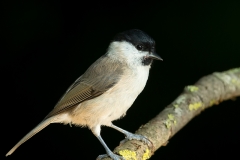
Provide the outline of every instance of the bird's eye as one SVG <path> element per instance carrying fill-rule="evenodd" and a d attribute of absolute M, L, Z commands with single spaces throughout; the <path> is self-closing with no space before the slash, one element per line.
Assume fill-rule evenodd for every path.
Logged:
<path fill-rule="evenodd" d="M 137 50 L 141 51 L 142 49 L 143 51 L 143 46 L 142 45 L 138 45 L 136 46 Z"/>

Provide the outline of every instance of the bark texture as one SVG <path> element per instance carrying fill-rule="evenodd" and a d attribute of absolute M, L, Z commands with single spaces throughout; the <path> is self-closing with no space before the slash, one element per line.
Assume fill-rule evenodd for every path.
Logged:
<path fill-rule="evenodd" d="M 240 96 L 240 68 L 236 68 L 223 72 L 216 72 L 212 74 L 205 76 L 198 81 L 194 85 L 186 86 L 184 89 L 183 93 L 181 94 L 170 104 L 160 113 L 146 124 L 140 127 L 135 133 L 142 135 L 146 137 L 152 142 L 152 146 L 148 146 L 140 141 L 134 140 L 128 141 L 123 143 L 119 146 L 115 148 L 114 152 L 122 156 L 127 160 L 145 160 L 150 158 L 156 150 L 162 146 L 166 145 L 169 139 L 175 134 L 193 118 L 205 109 L 210 107 L 216 105 L 225 100 L 233 99 L 238 96 Z M 110 158 L 106 158 L 103 160 L 110 160 Z"/>

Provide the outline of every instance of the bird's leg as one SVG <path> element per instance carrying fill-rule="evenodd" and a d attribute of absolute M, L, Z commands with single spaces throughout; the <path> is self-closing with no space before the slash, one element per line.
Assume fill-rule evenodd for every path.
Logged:
<path fill-rule="evenodd" d="M 112 124 L 110 124 L 112 125 L 108 127 L 110 127 L 117 130 L 118 131 L 124 134 L 125 134 L 126 137 L 125 138 L 129 140 L 134 140 L 132 139 L 137 140 L 138 140 L 143 142 L 148 145 L 148 146 L 152 148 L 152 142 L 145 137 L 141 135 L 135 134 L 132 133 L 122 129 Z M 122 140 L 124 141 L 120 143 L 122 143 L 126 140 Z"/>
<path fill-rule="evenodd" d="M 100 142 L 103 146 L 105 149 L 107 154 L 101 155 L 100 154 L 97 158 L 97 160 L 100 160 L 107 157 L 110 157 L 114 160 L 123 160 L 125 159 L 121 156 L 114 154 L 108 147 L 104 141 L 101 137 L 100 135 L 96 137 L 98 138 Z"/>
<path fill-rule="evenodd" d="M 91 129 L 93 133 L 98 139 L 105 149 L 107 154 L 101 155 L 100 154 L 97 158 L 97 160 L 100 160 L 106 157 L 110 157 L 114 160 L 125 160 L 123 157 L 115 154 L 110 150 L 102 138 L 100 134 L 100 126 L 96 126 L 98 127 L 93 127 L 95 128 Z"/>

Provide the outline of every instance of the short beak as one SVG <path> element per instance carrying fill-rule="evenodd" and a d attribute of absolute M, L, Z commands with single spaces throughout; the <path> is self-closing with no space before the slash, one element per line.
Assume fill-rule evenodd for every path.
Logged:
<path fill-rule="evenodd" d="M 163 61 L 163 60 L 157 53 L 153 52 L 147 57 L 151 57 L 150 58 Z"/>

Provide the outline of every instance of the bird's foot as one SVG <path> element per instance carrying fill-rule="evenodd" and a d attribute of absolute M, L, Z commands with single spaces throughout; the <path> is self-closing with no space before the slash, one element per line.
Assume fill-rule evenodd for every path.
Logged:
<path fill-rule="evenodd" d="M 153 147 L 153 145 L 151 141 L 145 137 L 141 135 L 135 134 L 129 132 L 128 134 L 127 132 L 125 139 L 120 142 L 120 144 L 121 144 L 129 140 L 137 140 L 141 141 L 146 144 L 151 148 Z"/>
<path fill-rule="evenodd" d="M 100 155 L 99 155 L 96 160 L 103 160 L 101 159 L 109 157 L 112 158 L 114 160 L 126 160 L 121 156 L 117 155 L 113 153 L 108 154 Z"/>

